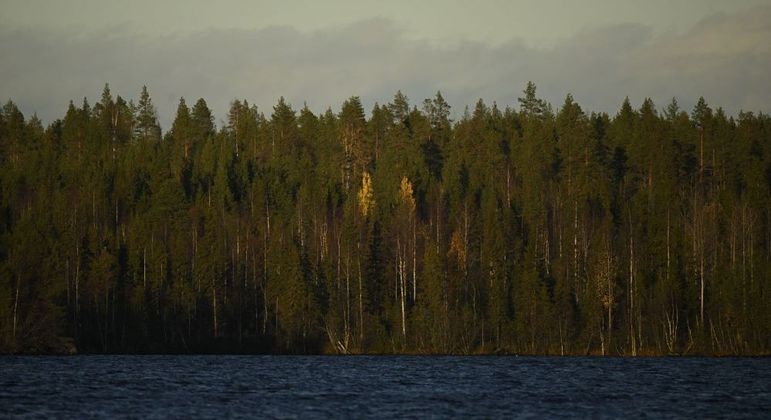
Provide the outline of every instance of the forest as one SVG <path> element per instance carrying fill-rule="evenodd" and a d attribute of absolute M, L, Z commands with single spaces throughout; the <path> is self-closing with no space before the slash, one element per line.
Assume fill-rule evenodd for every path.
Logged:
<path fill-rule="evenodd" d="M 212 353 L 660 355 L 771 355 L 771 116 L 747 111 L 733 115 L 700 99 L 692 110 L 681 109 L 675 99 L 660 108 L 648 98 L 637 108 L 624 99 L 616 115 L 585 110 L 569 94 L 559 107 L 542 100 L 530 82 L 506 107 L 480 101 L 461 112 L 452 110 L 441 94 L 413 105 L 402 92 L 366 112 L 358 96 L 349 97 L 338 109 L 316 114 L 306 106 L 298 110 L 282 98 L 271 109 L 263 111 L 243 100 L 234 100 L 219 128 L 204 98 L 191 105 L 181 98 L 170 128 L 162 132 L 155 107 L 146 87 L 136 101 L 113 96 L 106 84 L 98 102 L 71 103 L 63 116 L 46 125 L 35 115 L 27 117 L 9 100 L 0 111 L 0 353 Z"/>

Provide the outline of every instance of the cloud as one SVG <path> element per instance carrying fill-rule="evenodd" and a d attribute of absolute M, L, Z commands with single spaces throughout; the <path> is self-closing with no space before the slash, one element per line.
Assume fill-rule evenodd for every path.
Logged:
<path fill-rule="evenodd" d="M 367 20 L 339 28 L 305 32 L 289 27 L 266 27 L 258 30 L 216 29 L 173 35 L 141 35 L 124 26 L 96 32 L 80 32 L 76 30 L 0 30 L 0 100 L 13 99 L 27 115 L 35 112 L 46 121 L 63 116 L 69 99 L 78 102 L 85 96 L 97 101 L 104 83 L 109 82 L 114 93 L 133 99 L 146 83 L 165 127 L 169 127 L 179 97 L 184 96 L 190 103 L 203 96 L 218 116 L 224 116 L 231 100 L 243 97 L 269 114 L 279 96 L 284 96 L 299 109 L 305 100 L 318 113 L 330 106 L 336 110 L 345 98 L 358 94 L 367 106 L 388 101 L 399 88 L 416 104 L 440 89 L 458 113 L 479 98 L 502 105 L 514 105 L 528 79 L 536 82 L 541 96 L 559 106 L 567 93 L 572 93 L 585 109 L 615 113 L 626 95 L 636 104 L 649 96 L 662 107 L 675 95 L 684 106 L 691 106 L 700 95 L 731 114 L 743 110 L 771 110 L 771 85 L 766 78 L 771 72 L 771 7 L 759 7 L 744 13 L 713 15 L 682 33 L 654 35 L 651 28 L 637 24 L 623 24 L 584 30 L 548 49 L 531 48 L 516 40 L 493 46 L 479 42 L 465 41 L 446 46 L 408 38 L 403 28 L 386 19 Z"/>

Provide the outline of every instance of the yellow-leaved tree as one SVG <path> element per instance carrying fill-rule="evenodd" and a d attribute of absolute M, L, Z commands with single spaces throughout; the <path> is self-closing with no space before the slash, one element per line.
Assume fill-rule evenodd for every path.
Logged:
<path fill-rule="evenodd" d="M 358 194 L 359 208 L 362 216 L 366 217 L 370 215 L 375 204 L 374 195 L 374 191 L 372 185 L 371 178 L 368 172 L 364 172 L 362 175 L 362 179 L 361 188 Z"/>

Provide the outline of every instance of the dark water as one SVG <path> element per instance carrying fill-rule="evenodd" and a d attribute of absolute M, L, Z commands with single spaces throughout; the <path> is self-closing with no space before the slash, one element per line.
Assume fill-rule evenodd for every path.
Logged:
<path fill-rule="evenodd" d="M 71 357 L 0 357 L 0 417 L 16 416 L 70 418 L 109 417 L 277 417 L 281 418 L 440 417 L 471 417 L 498 418 L 527 417 L 604 417 L 771 418 L 771 359 L 656 359 L 509 357 L 305 357 L 273 356 L 79 356 Z"/>

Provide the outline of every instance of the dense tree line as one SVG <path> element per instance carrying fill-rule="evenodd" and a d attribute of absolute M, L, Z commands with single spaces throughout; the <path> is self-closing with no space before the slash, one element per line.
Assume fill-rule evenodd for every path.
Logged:
<path fill-rule="evenodd" d="M 112 95 L 107 85 L 98 103 L 69 104 L 65 116 L 45 127 L 35 115 L 27 120 L 11 101 L 0 112 L 0 352 L 161 352 L 228 351 L 243 352 L 414 353 L 661 354 L 768 354 L 771 342 L 771 117 L 742 111 L 734 118 L 700 100 L 689 114 L 674 101 L 660 110 L 647 98 L 637 110 L 626 99 L 617 114 L 587 113 L 569 95 L 556 111 L 528 84 L 516 108 L 478 103 L 455 121 L 441 93 L 415 107 L 399 91 L 388 105 L 375 105 L 367 117 L 358 97 L 350 97 L 339 110 L 315 114 L 305 107 L 296 112 L 282 97 L 267 116 L 245 101 L 234 100 L 220 129 L 203 98 L 190 106 L 181 98 L 171 129 L 163 134 L 146 88 L 136 103 Z"/>

